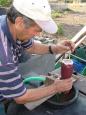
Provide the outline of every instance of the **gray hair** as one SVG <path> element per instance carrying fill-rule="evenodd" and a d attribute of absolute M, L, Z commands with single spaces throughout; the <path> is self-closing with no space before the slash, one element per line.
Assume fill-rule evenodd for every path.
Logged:
<path fill-rule="evenodd" d="M 36 25 L 35 21 L 30 18 L 29 18 L 25 16 L 19 12 L 12 6 L 8 9 L 7 13 L 7 17 L 11 22 L 11 23 L 15 24 L 15 21 L 17 17 L 22 17 L 24 21 L 25 27 L 26 28 L 30 28 L 28 27 L 35 26 Z"/>
<path fill-rule="evenodd" d="M 29 27 L 37 25 L 33 20 L 24 16 L 23 17 L 25 28 L 29 28 Z"/>

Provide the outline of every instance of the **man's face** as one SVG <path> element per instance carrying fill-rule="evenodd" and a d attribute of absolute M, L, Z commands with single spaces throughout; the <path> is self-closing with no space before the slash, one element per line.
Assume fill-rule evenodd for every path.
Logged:
<path fill-rule="evenodd" d="M 42 31 L 42 29 L 37 25 L 31 26 L 26 28 L 24 23 L 23 20 L 19 19 L 21 20 L 16 23 L 15 24 L 16 31 L 16 35 L 18 39 L 24 41 L 28 39 L 33 38 L 35 36 L 39 35 Z"/>

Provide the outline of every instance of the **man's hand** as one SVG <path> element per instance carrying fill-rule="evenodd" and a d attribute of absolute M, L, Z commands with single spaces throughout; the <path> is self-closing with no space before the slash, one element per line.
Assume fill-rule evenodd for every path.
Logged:
<path fill-rule="evenodd" d="M 73 83 L 73 79 L 71 78 L 67 79 L 61 80 L 56 79 L 54 83 L 56 92 L 60 92 L 58 93 L 68 91 L 72 88 Z"/>
<path fill-rule="evenodd" d="M 53 53 L 64 53 L 68 51 L 69 51 L 73 52 L 75 49 L 75 45 L 72 41 L 68 40 L 63 40 L 65 41 L 62 41 L 54 46 L 52 46 L 52 49 Z"/>

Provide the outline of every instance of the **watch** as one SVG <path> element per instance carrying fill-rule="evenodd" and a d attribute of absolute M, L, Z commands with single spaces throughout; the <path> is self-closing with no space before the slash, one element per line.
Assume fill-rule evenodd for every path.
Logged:
<path fill-rule="evenodd" d="M 52 48 L 50 44 L 49 46 L 49 53 L 52 54 L 53 54 Z"/>

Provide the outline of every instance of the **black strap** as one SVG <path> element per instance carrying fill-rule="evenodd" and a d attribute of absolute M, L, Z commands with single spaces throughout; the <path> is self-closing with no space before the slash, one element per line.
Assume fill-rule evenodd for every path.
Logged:
<path fill-rule="evenodd" d="M 50 44 L 49 49 L 49 53 L 52 54 L 53 54 L 53 52 Z"/>

